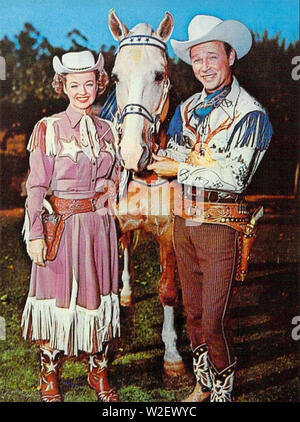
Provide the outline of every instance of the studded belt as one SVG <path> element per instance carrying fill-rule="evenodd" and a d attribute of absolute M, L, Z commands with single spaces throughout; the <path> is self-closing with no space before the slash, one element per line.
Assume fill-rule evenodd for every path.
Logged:
<path fill-rule="evenodd" d="M 203 201 L 203 197 L 190 199 L 183 195 L 180 190 L 174 191 L 174 215 L 200 223 L 205 223 L 227 225 L 240 232 L 244 232 L 249 220 L 249 212 L 247 209 L 247 204 L 244 202 L 209 202 Z"/>
<path fill-rule="evenodd" d="M 179 211 L 175 209 L 174 213 L 186 219 L 192 220 L 196 222 L 215 224 L 220 224 L 229 226 L 238 231 L 243 232 L 249 221 L 249 213 L 246 209 L 246 204 L 226 203 L 227 204 L 215 203 L 208 203 L 204 202 L 202 203 L 198 203 L 196 207 L 192 204 L 185 203 L 185 208 Z"/>

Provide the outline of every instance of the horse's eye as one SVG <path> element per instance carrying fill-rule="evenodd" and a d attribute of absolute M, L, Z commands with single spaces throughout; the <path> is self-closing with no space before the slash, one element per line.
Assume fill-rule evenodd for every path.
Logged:
<path fill-rule="evenodd" d="M 111 81 L 114 83 L 118 83 L 119 81 L 119 79 L 117 75 L 118 74 L 112 73 L 111 77 Z"/>
<path fill-rule="evenodd" d="M 156 71 L 155 74 L 155 82 L 161 82 L 164 78 L 164 73 L 160 71 Z"/>

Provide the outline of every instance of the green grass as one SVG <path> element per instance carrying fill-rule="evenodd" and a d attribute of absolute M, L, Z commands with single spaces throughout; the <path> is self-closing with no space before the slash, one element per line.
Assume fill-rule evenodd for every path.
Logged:
<path fill-rule="evenodd" d="M 297 302 L 297 267 L 294 260 L 296 244 L 285 234 L 293 232 L 296 240 L 297 236 L 295 227 L 275 224 L 262 226 L 261 241 L 254 251 L 253 263 L 247 284 L 236 286 L 232 309 L 233 337 L 235 350 L 239 363 L 239 369 L 236 380 L 236 400 L 242 402 L 299 401 L 298 382 L 299 359 L 296 342 L 291 339 L 291 318 L 300 314 Z M 179 303 L 176 309 L 176 324 L 178 335 L 178 346 L 187 368 L 187 376 L 182 379 L 167 379 L 163 373 L 163 358 L 164 348 L 161 340 L 162 308 L 157 295 L 157 281 L 159 277 L 159 265 L 156 244 L 151 236 L 143 234 L 133 257 L 133 264 L 136 281 L 134 285 L 134 307 L 121 309 L 121 337 L 112 343 L 111 379 L 118 391 L 122 402 L 178 402 L 192 389 L 194 381 L 191 371 L 191 356 L 185 326 L 184 313 Z M 6 319 L 6 340 L 0 340 L 0 402 L 30 402 L 39 401 L 39 363 L 36 347 L 21 339 L 19 324 L 28 289 L 30 270 L 30 264 L 20 234 L 22 223 L 18 218 L 1 218 L 2 243 L 1 248 L 0 315 Z M 62 389 L 65 402 L 96 402 L 95 394 L 88 386 L 86 381 L 87 365 L 84 361 L 65 360 L 62 371 Z M 287 238 L 289 247 L 282 244 Z"/>

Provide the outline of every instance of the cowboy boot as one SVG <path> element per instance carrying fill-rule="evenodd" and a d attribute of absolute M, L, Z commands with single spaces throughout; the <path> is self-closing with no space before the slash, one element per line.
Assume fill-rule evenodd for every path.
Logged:
<path fill-rule="evenodd" d="M 186 398 L 181 401 L 186 402 L 202 402 L 208 400 L 211 390 L 212 385 L 209 372 L 209 364 L 207 347 L 204 343 L 196 348 L 193 352 L 193 368 L 196 379 L 196 385 L 192 393 Z"/>
<path fill-rule="evenodd" d="M 59 388 L 59 373 L 60 359 L 61 353 L 57 350 L 51 350 L 41 347 L 40 348 L 40 360 L 41 364 L 40 377 L 41 401 L 46 402 L 62 402 L 62 397 Z"/>
<path fill-rule="evenodd" d="M 108 379 L 108 373 L 107 364 L 108 360 L 105 353 L 98 353 L 94 354 L 91 354 L 89 358 L 89 364 L 88 383 L 90 387 L 96 391 L 99 401 L 104 402 L 118 402 L 119 398 L 116 392 L 110 385 Z"/>
<path fill-rule="evenodd" d="M 232 394 L 236 364 L 236 360 L 235 362 L 220 372 L 217 370 L 211 362 L 209 362 L 210 366 L 209 365 L 210 374 L 212 382 L 212 390 L 210 400 L 212 402 L 232 402 Z"/>

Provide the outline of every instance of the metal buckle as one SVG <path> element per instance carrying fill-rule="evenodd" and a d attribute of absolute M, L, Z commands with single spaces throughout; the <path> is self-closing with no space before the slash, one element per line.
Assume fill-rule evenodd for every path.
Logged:
<path fill-rule="evenodd" d="M 90 200 L 92 208 L 92 211 L 95 212 L 96 210 L 96 199 L 95 198 L 91 198 Z"/>

